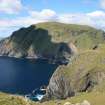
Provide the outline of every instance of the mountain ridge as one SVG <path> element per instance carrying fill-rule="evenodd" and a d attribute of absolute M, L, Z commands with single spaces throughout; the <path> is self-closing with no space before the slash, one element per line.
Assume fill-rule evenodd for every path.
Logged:
<path fill-rule="evenodd" d="M 7 38 L 2 40 L 0 43 L 0 55 L 9 56 L 20 58 L 20 57 L 35 58 L 41 57 L 43 58 L 47 58 L 47 56 L 52 58 L 56 56 L 57 57 L 59 58 L 58 55 L 61 55 L 63 58 L 63 54 L 58 54 L 59 52 L 60 46 L 62 47 L 64 46 L 69 48 L 66 49 L 66 50 L 70 48 L 68 46 L 70 42 L 71 43 L 79 50 L 82 49 L 90 49 L 94 47 L 96 45 L 100 43 L 105 43 L 104 38 L 105 40 L 105 32 L 101 30 L 98 30 L 94 28 L 88 26 L 76 25 L 70 24 L 66 24 L 54 22 L 48 22 L 44 23 L 40 23 L 35 25 L 32 25 L 27 28 L 22 28 L 14 32 L 13 33 L 10 37 Z M 67 51 L 62 52 L 62 53 L 66 52 L 69 54 Z"/>

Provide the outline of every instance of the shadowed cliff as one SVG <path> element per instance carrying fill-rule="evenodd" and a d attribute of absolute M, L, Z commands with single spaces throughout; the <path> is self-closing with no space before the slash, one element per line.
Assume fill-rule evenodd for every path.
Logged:
<path fill-rule="evenodd" d="M 67 24 L 52 22 L 45 22 L 47 23 L 42 23 L 34 25 L 32 25 L 29 27 L 25 28 L 21 28 L 21 29 L 14 32 L 13 33 L 10 37 L 5 39 L 0 42 L 0 55 L 10 56 L 20 58 L 20 57 L 35 58 L 40 58 L 38 57 L 47 58 L 64 58 L 64 56 L 69 57 L 70 57 L 71 52 L 73 53 L 77 53 L 77 49 L 80 50 L 91 49 L 95 46 L 101 43 L 105 43 L 105 34 L 103 31 L 92 28 L 93 27 L 79 25 Z"/>
<path fill-rule="evenodd" d="M 0 54 L 6 56 L 16 57 L 18 58 L 22 57 L 33 58 L 38 58 L 54 60 L 58 62 L 61 60 L 66 60 L 66 57 L 70 58 L 69 57 L 73 54 L 72 50 L 68 44 L 64 42 L 58 42 L 60 43 L 54 42 L 52 41 L 52 37 L 53 36 L 49 35 L 48 30 L 47 30 L 40 28 L 36 28 L 36 26 L 32 25 L 34 26 L 31 26 L 27 28 L 21 28 L 20 30 L 16 31 L 8 38 L 1 41 L 0 46 Z"/>

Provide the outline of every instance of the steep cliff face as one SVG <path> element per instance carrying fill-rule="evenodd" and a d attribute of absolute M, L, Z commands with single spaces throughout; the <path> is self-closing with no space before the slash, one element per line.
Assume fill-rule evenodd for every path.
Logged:
<path fill-rule="evenodd" d="M 60 66 L 53 75 L 51 79 L 50 78 L 49 87 L 48 85 L 46 96 L 43 98 L 49 99 L 53 98 L 64 99 L 68 97 L 74 96 L 79 93 L 83 92 L 87 92 L 98 91 L 99 93 L 100 89 L 101 91 L 105 89 L 105 56 L 105 45 L 101 45 L 101 48 L 99 48 L 96 50 L 89 50 L 81 52 L 80 54 L 75 57 L 74 58 L 70 64 L 67 65 L 69 66 Z M 96 88 L 99 87 L 101 87 L 101 90 L 100 88 Z"/>
<path fill-rule="evenodd" d="M 49 22 L 47 23 L 42 23 L 35 25 L 31 25 L 30 27 L 26 28 L 22 28 L 14 32 L 13 33 L 10 37 L 5 39 L 0 42 L 0 55 L 10 56 L 20 58 L 20 57 L 35 58 L 43 58 L 61 60 L 67 58 L 71 56 L 71 53 L 75 53 L 79 52 L 77 50 L 84 49 L 91 49 L 96 45 L 100 43 L 105 43 L 104 38 L 105 40 L 105 34 L 103 31 L 99 30 L 93 28 L 88 26 L 74 25 L 70 24 L 70 25 L 59 23 L 53 22 Z"/>
<path fill-rule="evenodd" d="M 48 35 L 45 30 L 41 29 L 33 30 L 35 29 L 31 30 L 36 32 L 31 32 L 34 34 L 29 34 L 28 36 L 26 32 L 24 36 L 24 31 L 26 31 L 29 29 L 21 29 L 18 31 L 13 33 L 13 35 L 8 38 L 5 39 L 0 42 L 0 55 L 5 56 L 15 57 L 20 58 L 20 57 L 35 58 L 53 59 L 59 60 L 66 59 L 66 55 L 67 57 L 71 57 L 69 56 L 74 53 L 70 47 L 69 45 L 68 47 L 68 44 L 63 42 L 57 43 L 51 41 L 51 37 L 49 36 Z M 28 28 L 35 28 L 32 26 L 30 27 Z M 38 33 L 42 32 L 41 33 L 41 34 Z"/>
<path fill-rule="evenodd" d="M 97 90 L 104 90 L 105 88 L 105 36 L 105 32 L 101 30 L 95 29 L 91 27 L 87 26 L 76 25 L 70 24 L 65 24 L 53 22 L 50 22 L 46 23 L 42 23 L 35 25 L 31 25 L 30 27 L 26 28 L 22 28 L 16 31 L 9 37 L 0 41 L 0 55 L 3 56 L 7 56 L 21 58 L 19 57 L 34 58 L 42 58 L 50 60 L 52 62 L 59 62 L 70 61 L 68 65 L 66 66 L 60 66 L 54 73 L 50 80 L 49 84 L 47 88 L 47 92 L 44 98 L 47 99 L 55 98 L 62 99 L 76 95 L 77 93 L 84 92 L 89 92 Z"/>
<path fill-rule="evenodd" d="M 44 98 L 45 100 L 48 99 L 48 100 L 51 99 L 64 99 L 71 96 L 74 96 L 74 92 L 70 84 L 70 80 L 62 74 L 60 73 L 59 75 L 58 71 L 58 69 L 53 75 L 51 79 L 50 78 L 49 86 L 47 88 L 47 92 Z"/>

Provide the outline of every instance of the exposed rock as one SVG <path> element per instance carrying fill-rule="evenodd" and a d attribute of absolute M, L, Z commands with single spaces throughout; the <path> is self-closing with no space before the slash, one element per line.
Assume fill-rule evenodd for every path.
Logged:
<path fill-rule="evenodd" d="M 79 103 L 73 104 L 69 102 L 67 102 L 63 105 L 92 105 L 86 100 L 85 100 L 81 103 Z"/>
<path fill-rule="evenodd" d="M 57 70 L 53 75 L 50 81 L 49 85 L 47 89 L 47 92 L 45 97 L 51 99 L 52 97 L 60 99 L 64 99 L 68 97 L 71 97 L 75 95 L 79 92 L 84 92 L 88 91 L 86 92 L 92 91 L 92 90 L 95 86 L 100 85 L 104 80 L 105 82 L 105 73 L 103 72 L 98 72 L 94 74 L 86 74 L 85 77 L 81 78 L 83 79 L 81 80 L 76 76 L 74 76 L 78 79 L 75 80 L 75 78 L 73 82 L 72 78 L 70 83 L 70 79 L 69 79 L 66 77 L 57 73 L 56 74 Z M 83 81 L 81 84 L 80 81 Z"/>
<path fill-rule="evenodd" d="M 71 86 L 70 88 L 70 82 L 67 78 L 62 75 L 58 75 L 56 70 L 55 72 L 50 80 L 49 87 L 48 85 L 46 96 L 45 97 L 49 99 L 53 98 L 51 97 L 62 99 L 64 99 L 71 96 L 74 96 L 74 91 L 73 91 Z"/>
<path fill-rule="evenodd" d="M 69 43 L 68 45 L 71 50 L 71 53 L 74 54 L 78 54 L 78 50 L 76 46 L 72 43 Z"/>
<path fill-rule="evenodd" d="M 77 103 L 74 105 L 81 105 L 81 103 Z"/>
<path fill-rule="evenodd" d="M 83 105 L 92 105 L 86 100 L 85 100 L 80 104 Z"/>
<path fill-rule="evenodd" d="M 13 33 L 10 37 L 5 39 L 0 42 L 0 55 L 2 56 L 6 56 L 19 58 L 23 57 L 28 58 L 35 58 L 48 59 L 48 60 L 53 62 L 56 63 L 63 63 L 61 64 L 68 62 L 68 59 L 73 55 L 71 54 L 75 54 L 74 48 L 75 49 L 77 48 L 72 44 L 73 45 L 68 45 L 68 44 L 64 42 L 56 43 L 51 41 L 51 36 L 49 35 L 48 34 L 47 30 L 41 29 L 35 29 L 35 27 L 30 26 L 29 28 L 25 29 L 26 28 L 22 29 L 21 29 Z M 43 33 L 43 37 L 42 35 L 40 36 L 35 36 L 39 33 L 37 32 L 41 32 Z M 28 29 L 28 31 L 35 31 L 32 33 L 30 32 L 30 36 L 29 38 L 29 34 L 26 33 Z M 26 34 L 26 36 L 22 35 L 22 33 Z M 38 38 L 38 44 L 36 40 L 36 39 Z M 45 45 L 43 44 L 48 43 Z M 33 34 L 35 33 L 36 35 Z M 39 42 L 42 41 L 41 43 Z M 19 34 L 21 35 L 18 35 Z"/>
<path fill-rule="evenodd" d="M 74 59 L 70 65 L 66 66 L 60 66 L 54 73 L 50 80 L 45 97 L 49 99 L 55 98 L 60 99 L 65 99 L 65 98 L 74 96 L 78 94 L 78 93 L 85 92 L 90 92 L 94 91 L 97 86 L 101 86 L 105 81 L 105 70 L 104 65 L 101 61 L 103 60 L 105 55 L 104 51 L 99 50 L 97 54 L 97 50 L 95 53 L 92 49 L 92 51 L 86 52 L 83 54 L 79 55 Z"/>
<path fill-rule="evenodd" d="M 41 58 L 39 57 L 46 59 L 46 58 L 51 60 L 52 61 L 61 62 L 66 58 L 70 57 L 72 53 L 73 54 L 77 54 L 78 52 L 78 50 L 76 49 L 85 48 L 83 49 L 89 48 L 93 48 L 93 44 L 94 45 L 105 42 L 104 39 L 105 34 L 103 31 L 92 28 L 93 27 L 78 25 L 69 24 L 65 24 L 54 22 L 45 22 L 47 23 L 42 23 L 34 25 L 32 25 L 26 28 L 22 28 L 14 32 L 13 33 L 9 38 L 3 39 L 0 43 L 0 55 L 20 58 L 20 57 L 35 58 Z M 89 42 L 87 42 L 88 40 L 92 42 L 91 44 L 87 44 Z M 86 43 L 87 46 L 85 46 Z M 75 43 L 70 43 L 73 42 Z"/>
<path fill-rule="evenodd" d="M 61 102 L 57 102 L 56 105 L 62 105 Z"/>
<path fill-rule="evenodd" d="M 69 102 L 67 102 L 63 105 L 73 105 Z"/>

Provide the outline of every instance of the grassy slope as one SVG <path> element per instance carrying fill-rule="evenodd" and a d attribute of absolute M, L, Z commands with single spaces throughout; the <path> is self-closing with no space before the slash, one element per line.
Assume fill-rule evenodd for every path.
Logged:
<path fill-rule="evenodd" d="M 105 45 L 101 44 L 103 45 L 100 44 L 99 46 L 100 47 L 95 50 L 84 50 L 80 52 L 77 56 L 73 58 L 72 62 L 70 62 L 70 64 L 68 66 L 60 67 L 60 69 L 58 69 L 58 74 L 60 73 L 64 73 L 62 74 L 71 78 L 73 78 L 73 76 L 77 73 L 75 72 L 80 72 L 81 74 L 81 72 L 85 74 L 85 73 L 90 72 L 94 72 L 100 70 L 105 71 L 105 64 L 104 60 L 105 56 Z"/>
<path fill-rule="evenodd" d="M 71 24 L 67 24 L 52 22 L 45 22 L 47 23 L 42 23 L 34 25 L 31 26 L 27 28 L 23 28 L 13 33 L 13 34 L 10 38 L 10 42 L 11 42 L 14 48 L 12 49 L 16 49 L 23 52 L 27 52 L 30 48 L 32 46 L 35 51 L 40 53 L 47 52 L 49 53 L 54 52 L 52 53 L 56 52 L 56 43 L 63 42 L 71 42 L 75 44 L 78 48 L 79 49 L 88 49 L 92 48 L 96 45 L 100 43 L 105 43 L 104 39 L 105 35 L 103 31 L 99 30 L 96 29 L 88 26 L 77 25 Z"/>
<path fill-rule="evenodd" d="M 105 45 L 102 45 L 102 44 L 95 50 L 86 50 L 81 52 L 78 56 L 73 59 L 72 63 L 70 63 L 67 67 L 63 66 L 65 67 L 60 67 L 57 72 L 59 76 L 61 73 L 62 75 L 67 77 L 72 83 L 76 89 L 76 90 L 80 89 L 80 86 L 82 86 L 82 88 L 85 81 L 85 75 L 89 72 L 92 77 L 93 81 L 97 81 L 97 78 L 95 77 L 97 72 L 101 72 L 105 73 Z M 67 101 L 74 102 L 72 103 L 82 102 L 84 100 L 88 100 L 91 104 L 92 105 L 105 105 L 105 81 L 102 81 L 101 84 L 97 85 L 95 85 L 92 91 L 93 92 L 85 93 L 79 93 L 79 95 L 71 98 L 66 99 L 68 100 L 60 101 L 63 103 Z M 48 105 L 55 105 L 54 101 L 50 101 Z M 99 78 L 101 78 L 100 76 Z"/>
<path fill-rule="evenodd" d="M 85 72 L 89 72 L 94 74 L 94 73 L 98 71 L 103 71 L 101 72 L 105 71 L 105 65 L 103 59 L 104 61 L 105 55 L 105 45 L 100 45 L 98 49 L 96 50 L 87 50 L 80 53 L 78 57 L 74 59 L 72 63 L 67 67 L 60 68 L 60 70 L 58 70 L 58 74 L 61 73 L 69 78 L 70 77 L 74 78 L 73 77 L 73 75 L 77 72 L 79 67 L 83 67 L 84 68 L 84 72 L 81 72 L 80 76 L 81 75 L 85 74 Z M 101 85 L 95 87 L 93 91 L 89 93 L 81 93 L 74 97 L 66 99 L 66 100 L 57 101 L 55 100 L 56 101 L 51 101 L 43 103 L 44 104 L 34 104 L 37 105 L 56 105 L 57 102 L 60 102 L 61 104 L 62 105 L 66 102 L 76 103 L 81 102 L 84 100 L 88 100 L 91 104 L 92 105 L 105 105 L 105 82 L 102 82 Z"/>
<path fill-rule="evenodd" d="M 4 93 L 0 93 L 0 105 L 28 105 L 25 100 L 21 97 L 13 96 L 14 95 L 9 95 Z"/>
<path fill-rule="evenodd" d="M 37 104 L 34 105 L 56 105 L 57 103 L 61 103 L 61 105 L 64 105 L 64 103 L 69 102 L 70 102 L 74 104 L 83 102 L 84 100 L 88 100 L 91 104 L 92 105 L 105 105 L 105 93 L 87 93 L 89 94 L 83 93 L 85 94 L 82 94 L 78 96 L 70 98 L 69 98 L 65 100 L 59 101 L 61 100 L 56 101 L 58 100 L 54 101 L 51 101 L 40 104 L 41 103 Z"/>
<path fill-rule="evenodd" d="M 2 93 L 0 93 L 0 105 L 57 105 L 57 103 L 61 103 L 61 105 L 64 105 L 65 102 L 70 102 L 75 104 L 76 103 L 83 102 L 81 101 L 88 100 L 91 104 L 92 105 L 105 105 L 105 92 L 100 93 L 102 92 L 93 92 L 91 93 L 84 93 L 74 97 L 66 99 L 67 100 L 58 100 L 50 101 L 42 103 L 35 102 L 29 101 L 27 101 L 22 97 L 13 96 Z"/>
<path fill-rule="evenodd" d="M 77 45 L 78 48 L 90 48 L 94 46 L 96 44 L 105 42 L 104 41 L 104 36 L 103 31 L 99 30 L 96 29 L 85 25 L 81 25 L 69 24 L 58 23 L 54 22 L 55 23 L 50 22 L 52 23 L 41 23 L 36 25 L 37 28 L 41 28 L 47 30 L 48 30 L 49 35 L 53 36 L 52 37 L 52 41 L 57 42 L 72 42 Z"/>

